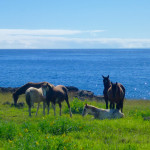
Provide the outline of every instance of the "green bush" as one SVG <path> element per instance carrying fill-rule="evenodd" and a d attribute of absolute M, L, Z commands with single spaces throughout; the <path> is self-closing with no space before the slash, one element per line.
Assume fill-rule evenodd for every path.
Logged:
<path fill-rule="evenodd" d="M 88 102 L 86 100 L 84 101 L 79 100 L 78 98 L 74 98 L 71 102 L 70 104 L 72 113 L 75 114 L 82 114 L 83 109 L 84 105 Z M 64 110 L 64 113 L 69 113 L 69 110 L 67 106 L 66 106 Z"/>

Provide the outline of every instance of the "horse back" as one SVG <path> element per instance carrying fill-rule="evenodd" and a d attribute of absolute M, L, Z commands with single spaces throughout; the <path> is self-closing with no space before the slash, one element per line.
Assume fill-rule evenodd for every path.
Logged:
<path fill-rule="evenodd" d="M 119 102 L 119 101 L 124 99 L 125 95 L 125 90 L 124 86 L 120 83 L 117 83 L 117 90 L 115 91 L 113 91 L 112 87 L 109 88 L 107 93 L 108 97 L 109 100 L 115 102 Z"/>
<path fill-rule="evenodd" d="M 64 97 L 64 98 L 68 97 L 68 91 L 66 87 L 62 85 L 57 85 L 57 86 L 53 88 L 56 96 L 59 97 Z"/>

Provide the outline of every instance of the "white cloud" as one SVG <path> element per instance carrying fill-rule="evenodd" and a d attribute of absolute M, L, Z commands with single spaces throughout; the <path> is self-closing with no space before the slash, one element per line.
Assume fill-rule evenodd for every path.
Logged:
<path fill-rule="evenodd" d="M 86 31 L 76 30 L 52 30 L 40 29 L 36 30 L 22 29 L 0 29 L 0 34 L 3 35 L 39 35 L 43 36 L 52 35 L 50 36 L 55 35 L 55 36 L 57 35 L 61 36 L 62 35 L 73 35 L 77 34 L 90 33 L 95 33 L 104 32 L 104 30 L 86 30 L 88 31 L 84 30 Z"/>
<path fill-rule="evenodd" d="M 41 30 L 36 30 L 16 29 L 0 29 L 0 47 L 1 49 L 6 48 L 150 48 L 150 39 L 138 39 L 118 38 L 98 38 L 101 36 L 101 32 L 104 32 L 104 30 L 87 30 L 83 31 L 79 30 Z"/>

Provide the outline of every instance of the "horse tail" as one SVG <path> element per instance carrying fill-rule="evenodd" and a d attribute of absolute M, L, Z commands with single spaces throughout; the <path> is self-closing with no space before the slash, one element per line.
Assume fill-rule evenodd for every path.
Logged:
<path fill-rule="evenodd" d="M 26 101 L 29 107 L 31 107 L 31 100 L 30 93 L 28 91 L 26 94 Z"/>
<path fill-rule="evenodd" d="M 68 91 L 66 87 L 62 87 L 62 88 L 65 93 L 65 96 L 68 100 Z"/>
<path fill-rule="evenodd" d="M 121 83 L 120 87 L 122 88 L 123 92 L 124 93 L 123 98 L 125 97 L 125 89 L 123 85 Z"/>

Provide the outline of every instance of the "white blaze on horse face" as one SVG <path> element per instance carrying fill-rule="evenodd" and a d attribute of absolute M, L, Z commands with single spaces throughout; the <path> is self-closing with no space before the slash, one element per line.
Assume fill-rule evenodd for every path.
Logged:
<path fill-rule="evenodd" d="M 46 88 L 42 88 L 43 93 L 43 97 L 46 98 Z"/>
<path fill-rule="evenodd" d="M 82 113 L 82 116 L 84 116 L 88 114 L 88 110 L 85 106 Z"/>

